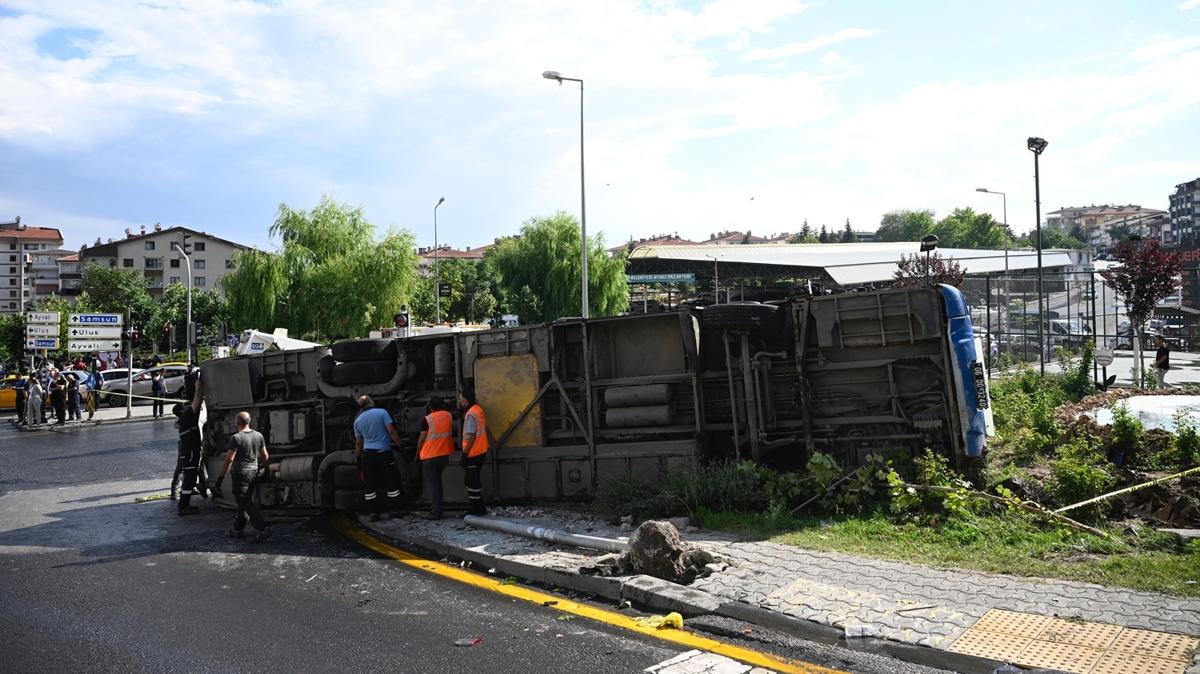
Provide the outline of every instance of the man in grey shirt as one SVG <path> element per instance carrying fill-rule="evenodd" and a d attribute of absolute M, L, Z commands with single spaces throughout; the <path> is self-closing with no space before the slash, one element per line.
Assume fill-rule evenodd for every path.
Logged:
<path fill-rule="evenodd" d="M 237 416 L 238 432 L 232 435 L 227 444 L 227 455 L 218 477 L 214 493 L 219 496 L 223 480 L 232 467 L 233 473 L 234 496 L 237 504 L 234 525 L 227 533 L 232 538 L 243 538 L 247 518 L 258 533 L 254 542 L 261 542 L 270 536 L 271 532 L 255 500 L 255 493 L 261 466 L 264 472 L 270 459 L 263 436 L 250 428 L 251 418 L 248 412 L 242 411 Z"/>

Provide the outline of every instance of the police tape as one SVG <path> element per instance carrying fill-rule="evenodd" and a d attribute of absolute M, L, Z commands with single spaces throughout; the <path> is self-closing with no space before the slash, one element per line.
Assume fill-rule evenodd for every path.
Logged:
<path fill-rule="evenodd" d="M 177 403 L 186 401 L 182 398 L 163 398 L 151 396 L 147 396 L 127 393 L 122 391 L 114 391 L 102 390 L 96 392 L 98 396 L 119 396 L 143 400 L 159 401 Z"/>

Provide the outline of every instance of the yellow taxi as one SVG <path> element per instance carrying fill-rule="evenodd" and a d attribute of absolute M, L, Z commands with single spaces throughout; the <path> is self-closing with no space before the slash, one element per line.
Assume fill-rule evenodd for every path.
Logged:
<path fill-rule="evenodd" d="M 0 409 L 16 409 L 16 392 L 13 387 L 18 378 L 14 375 L 9 375 L 0 382 Z"/>

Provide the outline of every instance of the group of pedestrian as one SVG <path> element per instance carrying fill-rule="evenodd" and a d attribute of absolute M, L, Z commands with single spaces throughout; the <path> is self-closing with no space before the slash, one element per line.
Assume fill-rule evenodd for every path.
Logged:
<path fill-rule="evenodd" d="M 369 396 L 363 395 L 357 399 L 360 412 L 354 423 L 355 451 L 366 487 L 365 497 L 372 521 L 378 521 L 386 511 L 397 517 L 402 515 L 402 495 L 392 447 L 402 443 L 390 413 L 376 406 Z M 443 474 L 456 450 L 454 438 L 454 415 L 443 398 L 435 397 L 430 400 L 417 442 L 419 462 L 430 507 L 428 519 L 437 520 L 443 518 Z M 463 390 L 458 397 L 458 411 L 462 422 L 457 449 L 460 453 L 460 464 L 464 469 L 464 481 L 468 499 L 468 515 L 486 515 L 482 481 L 482 472 L 490 445 L 485 414 L 472 390 Z"/>
<path fill-rule="evenodd" d="M 19 373 L 13 385 L 14 390 L 18 425 L 36 426 L 49 423 L 46 406 L 47 401 L 53 413 L 55 423 L 61 425 L 71 421 L 81 421 L 81 404 L 83 392 L 87 389 L 86 383 L 81 383 L 81 378 L 73 373 L 69 375 L 55 369 L 50 369 L 31 376 L 24 373 Z"/>

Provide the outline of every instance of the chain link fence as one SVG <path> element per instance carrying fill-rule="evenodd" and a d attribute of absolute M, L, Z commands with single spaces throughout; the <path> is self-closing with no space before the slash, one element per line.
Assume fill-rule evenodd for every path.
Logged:
<path fill-rule="evenodd" d="M 1089 339 L 1098 346 L 1119 349 L 1132 349 L 1135 336 L 1127 315 L 1127 307 L 1105 282 L 1098 271 L 1043 273 L 1043 298 L 1039 322 L 1038 278 L 1036 272 L 965 278 L 960 288 L 968 303 L 976 332 L 983 340 L 989 368 L 994 369 L 1010 362 L 1039 362 L 1040 358 L 1053 359 L 1057 346 L 1077 351 Z M 1192 351 L 1195 346 L 1195 317 L 1190 310 L 1179 307 L 1175 300 L 1161 303 L 1155 317 L 1147 324 L 1144 348 L 1152 348 L 1155 335 L 1162 335 L 1174 350 Z"/>

